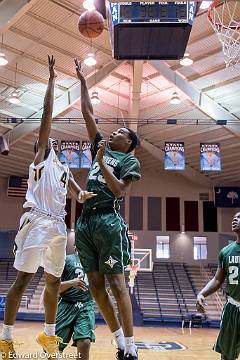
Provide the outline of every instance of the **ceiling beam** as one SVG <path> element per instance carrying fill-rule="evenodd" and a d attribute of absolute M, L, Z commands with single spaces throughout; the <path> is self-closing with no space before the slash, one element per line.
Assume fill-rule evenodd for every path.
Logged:
<path fill-rule="evenodd" d="M 62 95 L 57 98 L 54 103 L 53 117 L 57 117 L 61 115 L 65 111 L 72 106 L 75 102 L 79 101 L 80 97 L 81 89 L 79 80 L 75 85 L 74 85 L 67 91 Z M 34 120 L 31 122 L 24 122 L 16 127 L 11 131 L 10 144 L 14 144 L 15 143 L 30 133 L 34 131 L 38 128 L 40 124 L 40 120 Z M 90 89 L 99 83 L 121 64 L 121 62 L 117 62 L 113 60 L 101 68 L 97 73 L 90 76 L 87 80 L 87 85 L 89 89 Z M 38 119 L 42 117 L 42 109 L 37 112 L 32 114 L 30 118 Z"/>
<path fill-rule="evenodd" d="M 112 57 L 112 53 L 111 50 L 107 49 L 102 46 L 98 45 L 98 44 L 91 41 L 91 38 L 90 40 L 86 39 L 88 38 L 80 37 L 71 31 L 70 31 L 67 29 L 62 27 L 55 23 L 49 22 L 49 20 L 42 17 L 31 12 L 28 12 L 26 15 L 40 22 L 53 29 L 61 32 L 66 35 L 71 37 L 78 41 L 87 45 L 91 48 L 93 47 L 99 51 L 110 57 Z"/>
<path fill-rule="evenodd" d="M 43 60 L 39 58 L 37 58 L 31 55 L 25 51 L 20 50 L 16 48 L 14 48 L 6 44 L 3 44 L 1 45 L 3 49 L 8 51 L 21 57 L 21 59 L 23 59 L 25 58 L 38 64 L 43 65 L 47 67 L 46 60 Z M 55 68 L 57 71 L 58 72 L 70 77 L 74 76 L 74 73 L 67 70 L 61 67 L 56 64 Z"/>
<path fill-rule="evenodd" d="M 195 105 L 206 114 L 216 121 L 222 119 L 232 121 L 239 121 L 239 119 L 215 101 L 208 96 L 207 94 L 203 93 L 192 84 L 191 84 L 181 76 L 177 73 L 172 70 L 164 61 L 154 61 L 156 60 L 148 62 L 158 70 L 160 74 L 164 76 L 167 80 L 172 82 L 174 84 L 176 79 L 176 86 L 188 96 L 189 96 Z M 234 135 L 240 138 L 240 127 L 232 125 L 223 126 Z"/>
<path fill-rule="evenodd" d="M 10 27 L 14 25 L 18 19 L 24 15 L 33 5 L 39 1 L 40 0 L 6 0 L 8 1 L 3 1 L 0 5 L 0 35 L 7 31 Z"/>
<path fill-rule="evenodd" d="M 184 171 L 182 172 L 177 172 L 179 173 L 190 181 L 204 187 L 211 187 L 212 183 L 210 179 L 206 176 L 197 171 L 190 167 L 190 166 L 186 165 Z M 164 150 L 163 150 L 159 148 L 147 141 L 143 139 L 141 141 L 141 147 L 142 147 L 156 159 L 160 161 L 163 165 L 163 162 Z"/>
<path fill-rule="evenodd" d="M 143 61 L 134 61 L 133 66 L 133 74 L 131 94 L 131 99 L 129 113 L 129 118 L 136 119 L 140 118 L 139 117 L 140 107 L 141 93 L 141 89 L 143 73 Z M 137 129 L 137 122 L 134 127 L 135 127 L 135 132 Z"/>

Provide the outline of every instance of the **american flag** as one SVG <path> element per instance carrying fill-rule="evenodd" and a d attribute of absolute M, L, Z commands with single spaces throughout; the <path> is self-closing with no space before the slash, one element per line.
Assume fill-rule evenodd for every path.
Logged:
<path fill-rule="evenodd" d="M 7 194 L 8 196 L 17 197 L 25 197 L 28 186 L 28 178 L 16 176 L 11 176 L 9 177 Z"/>

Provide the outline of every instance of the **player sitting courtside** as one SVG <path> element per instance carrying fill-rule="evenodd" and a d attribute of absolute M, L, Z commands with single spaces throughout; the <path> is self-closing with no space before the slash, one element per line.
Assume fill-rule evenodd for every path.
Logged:
<path fill-rule="evenodd" d="M 203 313 L 205 310 L 205 298 L 218 290 L 223 284 L 225 279 L 227 280 L 226 289 L 227 301 L 223 309 L 221 326 L 217 341 L 213 349 L 221 354 L 221 360 L 234 360 L 238 358 L 240 351 L 240 274 L 240 212 L 234 216 L 232 223 L 232 231 L 236 233 L 237 237 L 237 240 L 221 250 L 219 256 L 219 263 L 217 271 L 214 277 L 199 293 L 197 299 L 197 307 L 198 311 Z"/>
<path fill-rule="evenodd" d="M 15 281 L 9 290 L 6 299 L 3 328 L 0 337 L 0 353 L 5 359 L 12 358 L 15 354 L 13 339 L 13 329 L 22 296 L 28 284 L 40 266 L 44 267 L 45 283 L 44 299 L 45 317 L 45 330 L 37 336 L 37 341 L 47 353 L 55 353 L 58 349 L 59 338 L 55 334 L 55 324 L 60 278 L 64 267 L 66 243 L 67 239 L 66 226 L 64 222 L 68 181 L 70 191 L 82 202 L 95 195 L 81 190 L 70 175 L 68 167 L 60 163 L 49 139 L 51 127 L 54 96 L 54 88 L 56 73 L 54 69 L 55 61 L 53 57 L 48 57 L 49 67 L 49 80 L 44 102 L 44 107 L 38 141 L 35 145 L 35 158 L 29 169 L 28 190 L 26 196 L 26 201 L 23 207 L 32 209 L 21 217 L 19 230 L 15 240 L 16 248 L 14 267 L 18 270 L 17 276 Z"/>
<path fill-rule="evenodd" d="M 95 322 L 95 306 L 88 288 L 88 281 L 87 276 L 84 272 L 80 261 L 79 256 L 76 252 L 75 254 L 67 255 L 64 270 L 61 279 L 60 291 L 61 299 L 58 304 L 56 327 L 56 335 L 63 339 L 63 343 L 59 345 L 59 348 L 62 352 L 73 336 L 73 344 L 77 346 L 78 356 L 82 360 L 89 360 L 90 343 L 95 340 L 94 332 Z"/>
<path fill-rule="evenodd" d="M 93 110 L 85 80 L 81 70 L 81 64 L 75 59 L 77 75 L 81 82 L 81 106 L 89 137 L 92 144 L 93 163 L 88 176 L 87 187 L 88 191 L 94 191 L 97 195 L 96 199 L 91 199 L 84 205 L 82 215 L 78 221 L 76 229 L 76 243 L 82 264 L 88 275 L 90 289 L 110 329 L 114 333 L 118 348 L 117 359 L 137 359 L 137 353 L 133 335 L 132 309 L 129 294 L 126 288 L 124 270 L 130 259 L 130 243 L 127 235 L 128 231 L 127 226 L 119 213 L 119 199 L 123 197 L 133 181 L 140 179 L 140 166 L 138 160 L 131 154 L 138 142 L 136 134 L 130 129 L 126 128 L 119 129 L 111 134 L 107 143 L 98 131 L 94 117 Z M 117 303 L 122 323 L 121 327 L 105 287 L 105 275 L 108 280 L 112 291 Z"/>

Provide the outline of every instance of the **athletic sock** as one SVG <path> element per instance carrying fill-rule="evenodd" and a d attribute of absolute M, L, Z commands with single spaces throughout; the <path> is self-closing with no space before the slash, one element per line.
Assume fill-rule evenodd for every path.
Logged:
<path fill-rule="evenodd" d="M 56 324 L 46 324 L 45 322 L 44 327 L 44 333 L 48 336 L 55 336 L 55 332 Z"/>
<path fill-rule="evenodd" d="M 14 325 L 7 325 L 3 324 L 2 331 L 1 336 L 0 334 L 0 339 L 3 340 L 12 340 L 13 338 L 13 333 Z"/>
<path fill-rule="evenodd" d="M 130 337 L 125 337 L 125 343 L 126 345 L 125 354 L 129 354 L 133 356 L 137 356 L 137 351 L 134 339 L 134 336 Z"/>
<path fill-rule="evenodd" d="M 122 328 L 119 328 L 118 330 L 113 333 L 113 334 L 115 338 L 115 340 L 117 344 L 117 348 L 121 350 L 125 350 L 125 343 L 124 334 Z"/>

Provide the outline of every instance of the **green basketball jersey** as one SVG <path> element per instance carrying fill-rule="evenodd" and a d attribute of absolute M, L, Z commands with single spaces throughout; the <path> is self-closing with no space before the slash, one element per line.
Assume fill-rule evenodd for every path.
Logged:
<path fill-rule="evenodd" d="M 88 280 L 86 275 L 80 262 L 79 256 L 77 254 L 73 254 L 71 255 L 67 255 L 66 258 L 64 270 L 61 278 L 61 282 L 71 280 L 78 277 L 82 279 L 88 286 Z M 93 299 L 92 298 L 89 290 L 85 292 L 83 290 L 71 287 L 67 290 L 61 294 L 61 297 L 64 301 L 72 303 L 79 302 L 86 302 Z"/>
<path fill-rule="evenodd" d="M 93 161 L 91 169 L 90 169 L 87 181 L 87 190 L 93 192 L 97 194 L 97 196 L 93 198 L 86 201 L 83 208 L 85 210 L 91 209 L 95 207 L 101 208 L 108 207 L 115 208 L 117 211 L 119 208 L 119 199 L 116 199 L 114 195 L 108 188 L 105 180 L 101 172 L 98 162 L 95 157 L 98 150 L 98 144 L 102 139 L 102 135 L 99 133 L 97 133 L 95 141 L 93 145 L 92 152 Z M 117 151 L 113 151 L 108 147 L 106 150 L 104 157 L 105 162 L 109 167 L 112 172 L 119 180 L 130 176 L 133 181 L 139 180 L 141 176 L 140 173 L 140 165 L 138 160 L 130 153 L 125 153 Z"/>
<path fill-rule="evenodd" d="M 225 270 L 226 274 L 227 285 L 226 286 L 226 294 L 228 295 L 237 301 L 240 301 L 240 244 L 235 241 L 221 250 L 219 256 L 219 267 Z"/>

